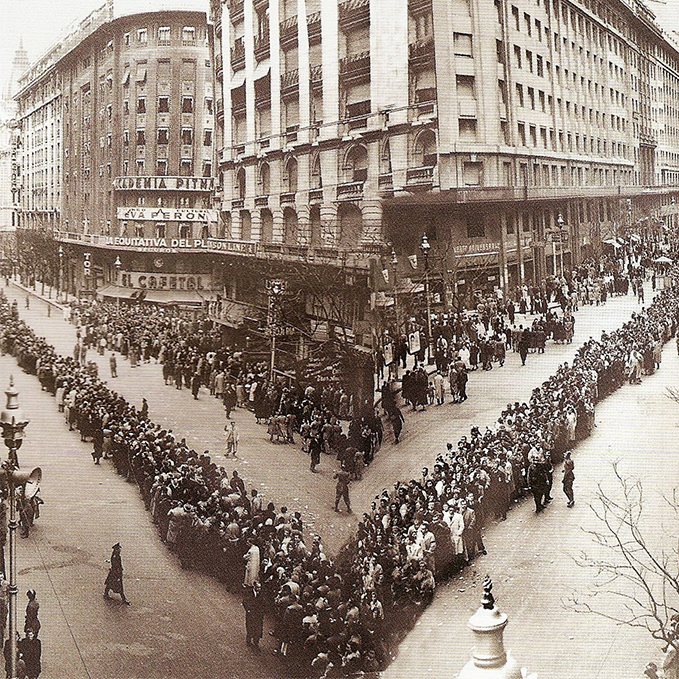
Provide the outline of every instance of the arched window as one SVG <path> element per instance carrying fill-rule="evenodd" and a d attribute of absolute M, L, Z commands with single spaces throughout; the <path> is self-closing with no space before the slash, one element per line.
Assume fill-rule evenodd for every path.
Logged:
<path fill-rule="evenodd" d="M 311 176 L 310 189 L 319 189 L 323 186 L 321 170 L 320 156 L 316 155 L 313 160 L 311 166 Z"/>
<path fill-rule="evenodd" d="M 287 206 L 284 211 L 284 242 L 288 244 L 296 244 L 298 235 L 298 219 L 295 210 Z"/>
<path fill-rule="evenodd" d="M 273 238 L 273 213 L 267 208 L 261 210 L 260 216 L 261 228 L 261 242 L 268 243 L 272 242 Z"/>
<path fill-rule="evenodd" d="M 353 203 L 347 202 L 339 204 L 338 215 L 340 227 L 340 236 L 339 241 L 341 246 L 351 246 L 356 245 L 361 241 L 363 230 L 363 220 L 362 213 L 359 207 Z"/>
<path fill-rule="evenodd" d="M 246 194 L 246 177 L 244 168 L 240 168 L 237 173 L 236 182 L 236 187 L 238 194 L 238 199 L 244 199 Z"/>
<path fill-rule="evenodd" d="M 418 167 L 433 167 L 437 165 L 437 151 L 436 136 L 434 130 L 424 130 L 416 139 L 413 151 L 413 166 Z"/>
<path fill-rule="evenodd" d="M 264 196 L 269 195 L 270 191 L 270 168 L 268 163 L 262 163 L 259 170 L 259 195 Z"/>
<path fill-rule="evenodd" d="M 345 182 L 364 182 L 367 178 L 367 151 L 365 147 L 361 145 L 354 145 L 346 154 L 343 172 Z"/>
<path fill-rule="evenodd" d="M 293 156 L 286 161 L 284 168 L 283 185 L 284 183 L 284 192 L 293 193 L 297 191 L 297 181 L 298 177 L 297 170 L 298 168 L 296 159 Z"/>
<path fill-rule="evenodd" d="M 382 145 L 380 152 L 380 175 L 391 174 L 392 172 L 391 156 L 389 139 L 386 139 Z"/>

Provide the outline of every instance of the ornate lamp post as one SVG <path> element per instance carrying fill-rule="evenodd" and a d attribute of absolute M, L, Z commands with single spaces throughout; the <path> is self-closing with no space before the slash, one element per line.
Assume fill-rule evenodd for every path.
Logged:
<path fill-rule="evenodd" d="M 114 265 L 116 269 L 116 277 L 115 284 L 119 286 L 119 281 L 121 266 L 122 268 L 122 263 L 119 256 L 117 255 L 115 260 Z M 117 291 L 116 296 L 116 307 L 119 311 L 120 303 L 120 291 Z"/>
<path fill-rule="evenodd" d="M 18 392 L 14 386 L 13 377 L 10 376 L 9 388 L 5 391 L 7 398 L 5 409 L 0 413 L 0 424 L 5 445 L 9 451 L 7 460 L 1 465 L 0 478 L 8 490 L 9 510 L 9 608 L 10 678 L 15 679 L 16 673 L 17 641 L 16 637 L 17 627 L 17 612 L 16 533 L 18 525 L 16 507 L 16 488 L 25 485 L 29 479 L 36 484 L 41 480 L 41 470 L 37 468 L 31 472 L 20 471 L 17 453 L 23 441 L 24 430 L 29 422 L 20 409 L 18 403 Z"/>
<path fill-rule="evenodd" d="M 564 219 L 561 213 L 558 213 L 557 220 L 557 224 L 558 228 L 557 235 L 558 240 L 554 242 L 559 242 L 559 251 L 560 273 L 562 279 L 564 275 L 563 267 L 563 263 L 564 237 L 567 236 L 567 231 L 564 227 L 565 224 Z"/>
<path fill-rule="evenodd" d="M 398 263 L 398 259 L 394 249 L 392 247 L 390 262 L 392 270 L 392 286 L 394 305 L 396 331 L 397 339 L 400 335 L 400 321 L 397 291 L 397 286 L 396 275 Z"/>
<path fill-rule="evenodd" d="M 270 381 L 273 381 L 275 368 L 276 339 L 281 327 L 279 323 L 280 317 L 280 301 L 286 290 L 286 282 L 278 279 L 275 279 L 266 281 L 266 286 L 268 297 L 267 332 L 271 337 Z"/>
<path fill-rule="evenodd" d="M 432 333 L 431 310 L 430 288 L 429 279 L 429 256 L 431 249 L 426 233 L 423 235 L 420 247 L 424 261 L 425 273 L 425 293 L 427 309 L 428 348 L 428 361 L 430 365 L 434 362 L 433 339 Z"/>
<path fill-rule="evenodd" d="M 63 270 L 63 262 L 64 252 L 63 247 L 59 244 L 58 252 L 58 256 L 59 262 L 58 267 L 57 286 L 57 301 L 60 301 L 61 293 L 62 282 Z"/>

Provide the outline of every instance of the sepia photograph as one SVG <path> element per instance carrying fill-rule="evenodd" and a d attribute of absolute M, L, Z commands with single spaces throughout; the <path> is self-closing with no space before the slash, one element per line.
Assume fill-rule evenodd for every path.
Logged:
<path fill-rule="evenodd" d="M 0 638 L 8 679 L 679 679 L 679 0 L 0 0 Z"/>

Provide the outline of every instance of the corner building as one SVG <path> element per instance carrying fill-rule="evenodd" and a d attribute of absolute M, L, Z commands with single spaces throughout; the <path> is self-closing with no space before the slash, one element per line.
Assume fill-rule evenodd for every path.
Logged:
<path fill-rule="evenodd" d="M 47 168 L 55 167 L 62 187 L 58 208 L 50 211 L 48 222 L 43 218 L 30 186 L 25 183 L 22 197 L 21 226 L 27 230 L 41 229 L 53 234 L 63 247 L 59 263 L 62 287 L 72 292 L 123 298 L 140 296 L 150 301 L 201 304 L 213 287 L 213 263 L 203 252 L 206 240 L 218 234 L 219 213 L 212 209 L 215 139 L 212 38 L 204 11 L 151 12 L 113 18 L 107 5 L 84 20 L 26 73 L 17 97 L 22 125 L 24 178 L 31 183 L 33 158 L 47 159 L 41 146 L 50 136 L 59 142 Z M 49 134 L 34 134 L 36 123 L 44 127 L 44 115 L 38 105 L 49 94 L 58 112 L 49 122 Z M 52 176 L 48 173 L 42 182 L 52 187 Z"/>
<path fill-rule="evenodd" d="M 299 261 L 345 268 L 356 307 L 352 325 L 357 340 L 367 344 L 381 316 L 379 304 L 390 306 L 395 296 L 404 308 L 416 308 L 425 275 L 430 282 L 434 306 L 469 300 L 474 292 L 532 284 L 604 251 L 603 241 L 634 232 L 675 229 L 679 170 L 679 53 L 641 0 L 322 0 L 230 0 L 225 4 L 212 2 L 218 87 L 222 91 L 217 113 L 224 139 L 219 165 L 223 220 L 233 239 L 256 244 L 237 264 L 246 271 L 248 258 L 265 257 L 270 261 Z M 425 273 L 419 246 L 425 232 L 432 247 Z"/>

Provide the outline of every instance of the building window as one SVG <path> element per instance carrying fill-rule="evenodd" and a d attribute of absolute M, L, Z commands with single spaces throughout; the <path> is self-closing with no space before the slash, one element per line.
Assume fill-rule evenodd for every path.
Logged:
<path fill-rule="evenodd" d="M 125 115 L 129 115 L 130 110 L 129 107 L 129 100 L 125 99 L 123 102 L 123 114 Z"/>
<path fill-rule="evenodd" d="M 167 145 L 169 142 L 169 128 L 157 128 L 157 145 Z"/>
<path fill-rule="evenodd" d="M 112 168 L 111 163 L 107 163 L 106 166 L 106 170 L 107 176 L 109 179 L 112 175 Z"/>
<path fill-rule="evenodd" d="M 474 238 L 481 238 L 485 236 L 484 218 L 483 214 L 478 213 L 467 216 L 467 237 L 471 239 Z"/>
<path fill-rule="evenodd" d="M 180 176 L 192 176 L 192 161 L 189 159 L 182 159 L 180 162 Z"/>
<path fill-rule="evenodd" d="M 169 113 L 169 96 L 158 96 L 158 113 Z"/>
<path fill-rule="evenodd" d="M 206 146 L 212 146 L 212 130 L 204 130 L 203 145 Z"/>
<path fill-rule="evenodd" d="M 137 159 L 136 162 L 136 172 L 137 176 L 140 176 L 144 174 L 145 168 L 145 164 L 144 159 Z"/>
<path fill-rule="evenodd" d="M 193 113 L 193 96 L 183 96 L 182 99 L 182 113 Z"/>
<path fill-rule="evenodd" d="M 466 186 L 477 186 L 482 184 L 483 164 L 480 162 L 463 162 L 463 181 Z"/>
<path fill-rule="evenodd" d="M 137 100 L 137 106 L 136 110 L 137 114 L 145 114 L 146 112 L 146 98 L 144 97 L 139 97 Z"/>
<path fill-rule="evenodd" d="M 184 26 L 182 30 L 182 45 L 188 46 L 195 45 L 196 35 L 196 31 L 195 27 L 189 26 Z"/>
<path fill-rule="evenodd" d="M 137 42 L 144 44 L 146 44 L 148 40 L 148 32 L 146 28 L 142 28 L 137 30 Z"/>
<path fill-rule="evenodd" d="M 141 62 L 137 64 L 135 80 L 138 83 L 145 83 L 147 78 L 147 62 Z"/>
<path fill-rule="evenodd" d="M 468 98 L 475 99 L 475 80 L 474 76 L 464 75 L 456 75 L 456 86 L 457 96 L 460 98 Z"/>
<path fill-rule="evenodd" d="M 192 232 L 191 224 L 185 223 L 181 223 L 179 226 L 179 238 L 186 239 L 191 238 Z"/>
<path fill-rule="evenodd" d="M 189 145 L 193 144 L 193 128 L 182 128 L 181 133 L 181 141 L 182 145 Z"/>
<path fill-rule="evenodd" d="M 145 130 L 143 129 L 138 129 L 136 132 L 136 145 L 139 146 L 144 146 L 146 142 L 145 134 Z"/>
<path fill-rule="evenodd" d="M 129 145 L 129 132 L 128 130 L 124 130 L 123 133 L 123 143 L 125 146 Z"/>
<path fill-rule="evenodd" d="M 459 135 L 461 140 L 475 140 L 477 131 L 477 120 L 469 118 L 459 118 Z"/>
<path fill-rule="evenodd" d="M 158 44 L 162 46 L 170 46 L 170 26 L 162 26 L 158 28 Z"/>
<path fill-rule="evenodd" d="M 203 161 L 203 177 L 211 177 L 212 175 L 212 162 L 210 161 Z"/>
<path fill-rule="evenodd" d="M 144 237 L 144 228 L 143 223 L 141 223 L 137 222 L 136 224 L 135 222 L 135 237 L 142 238 Z"/>
<path fill-rule="evenodd" d="M 128 32 L 123 35 L 123 43 L 125 46 L 129 46 L 130 44 L 130 33 Z"/>
<path fill-rule="evenodd" d="M 167 237 L 166 236 L 166 224 L 163 222 L 157 222 L 155 225 L 155 237 L 159 239 Z"/>
<path fill-rule="evenodd" d="M 472 57 L 472 35 L 464 33 L 454 33 L 454 54 L 457 56 Z"/>
<path fill-rule="evenodd" d="M 167 159 L 157 159 L 156 174 L 158 176 L 166 176 L 168 169 L 168 163 Z"/>
<path fill-rule="evenodd" d="M 205 104 L 206 114 L 208 115 L 212 115 L 213 113 L 213 99 L 211 98 L 206 98 L 205 100 Z"/>
<path fill-rule="evenodd" d="M 129 161 L 124 159 L 122 167 L 122 171 L 124 176 L 128 176 L 129 174 Z"/>

